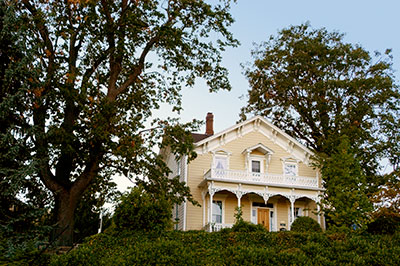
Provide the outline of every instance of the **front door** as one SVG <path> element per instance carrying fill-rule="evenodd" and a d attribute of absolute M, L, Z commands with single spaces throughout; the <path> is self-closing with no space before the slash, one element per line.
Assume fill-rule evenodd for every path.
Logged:
<path fill-rule="evenodd" d="M 269 230 L 269 209 L 260 209 L 259 207 L 257 215 L 258 219 L 258 224 L 262 224 L 267 230 L 268 232 Z"/>

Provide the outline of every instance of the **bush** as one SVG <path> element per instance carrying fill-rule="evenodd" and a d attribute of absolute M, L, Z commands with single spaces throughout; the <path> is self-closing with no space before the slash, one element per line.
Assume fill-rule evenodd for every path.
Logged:
<path fill-rule="evenodd" d="M 242 220 L 238 221 L 232 226 L 232 231 L 235 232 L 257 232 L 266 231 L 264 227 L 260 224 L 256 224 L 258 225 Z"/>
<path fill-rule="evenodd" d="M 137 231 L 161 231 L 172 228 L 172 204 L 161 195 L 156 197 L 155 195 L 145 192 L 142 187 L 134 187 L 129 194 L 124 194 L 121 198 L 121 203 L 116 208 L 115 213 L 113 218 L 115 225 L 118 229 L 125 229 Z"/>
<path fill-rule="evenodd" d="M 231 230 L 234 232 L 249 232 L 266 231 L 264 227 L 261 225 L 256 225 L 254 224 L 243 220 L 242 216 L 243 216 L 242 208 L 241 207 L 237 207 L 235 208 L 236 214 L 235 212 L 234 216 L 236 220 L 234 225 L 233 225 Z"/>
<path fill-rule="evenodd" d="M 399 214 L 387 212 L 383 212 L 383 213 L 378 214 L 374 221 L 368 225 L 367 231 L 372 234 L 391 234 L 391 235 L 398 231 L 400 231 L 400 218 Z"/>
<path fill-rule="evenodd" d="M 298 232 L 321 232 L 322 230 L 319 224 L 313 219 L 309 217 L 302 216 L 295 219 L 291 226 L 291 231 Z"/>
<path fill-rule="evenodd" d="M 337 237 L 321 233 L 267 232 L 253 232 L 249 233 L 235 232 L 225 232 L 209 233 L 202 231 L 191 231 L 187 232 L 175 231 L 169 231 L 162 234 L 155 232 L 139 232 L 117 231 L 99 234 L 89 238 L 77 248 L 66 254 L 52 257 L 51 262 L 53 266 L 71 265 L 206 265 L 342 265 L 400 265 L 400 234 L 390 235 L 366 235 L 352 234 Z"/>

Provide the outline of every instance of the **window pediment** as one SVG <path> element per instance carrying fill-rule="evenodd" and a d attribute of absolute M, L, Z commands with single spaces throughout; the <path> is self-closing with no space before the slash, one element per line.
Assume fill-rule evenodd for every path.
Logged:
<path fill-rule="evenodd" d="M 267 147 L 261 143 L 259 143 L 255 145 L 247 148 L 242 152 L 243 154 L 247 153 L 251 153 L 257 151 L 258 153 L 262 153 L 264 155 L 270 155 L 274 154 L 274 151 Z"/>

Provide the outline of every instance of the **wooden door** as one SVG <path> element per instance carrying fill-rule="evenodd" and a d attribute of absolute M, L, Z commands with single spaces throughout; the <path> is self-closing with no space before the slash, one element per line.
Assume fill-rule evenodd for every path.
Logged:
<path fill-rule="evenodd" d="M 257 215 L 258 219 L 258 224 L 262 224 L 269 232 L 269 209 L 260 209 L 259 207 Z"/>

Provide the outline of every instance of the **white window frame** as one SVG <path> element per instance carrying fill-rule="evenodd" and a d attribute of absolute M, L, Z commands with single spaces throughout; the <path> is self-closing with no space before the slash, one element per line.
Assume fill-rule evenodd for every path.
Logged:
<path fill-rule="evenodd" d="M 221 202 L 221 223 L 214 222 L 213 219 L 213 217 L 214 215 L 212 211 L 211 221 L 212 223 L 219 224 L 224 224 L 225 222 L 225 200 L 217 198 L 218 199 L 213 199 L 213 203 L 218 201 Z M 211 208 L 213 207 L 212 205 Z"/>
<path fill-rule="evenodd" d="M 250 155 L 248 161 L 248 172 L 252 173 L 256 173 L 257 174 L 259 172 L 253 172 L 252 165 L 252 161 L 259 161 L 260 163 L 260 171 L 259 173 L 261 174 L 266 172 L 265 170 L 266 166 L 265 168 L 266 159 L 265 156 L 257 155 Z"/>
<path fill-rule="evenodd" d="M 223 150 L 217 150 L 212 152 L 213 156 L 213 158 L 211 168 L 216 169 L 216 166 L 217 158 L 224 158 L 226 161 L 226 169 L 223 170 L 227 170 L 230 169 L 230 157 L 231 153 L 229 151 Z"/>
<path fill-rule="evenodd" d="M 295 167 L 295 174 L 294 176 L 298 176 L 299 170 L 299 160 L 295 159 L 291 157 L 281 158 L 282 164 L 282 174 L 286 176 L 293 176 L 286 174 L 286 166 L 289 165 L 294 165 Z"/>

